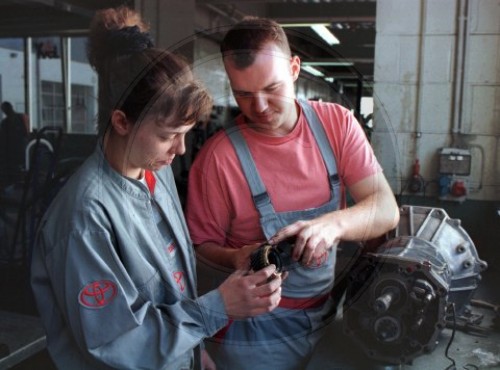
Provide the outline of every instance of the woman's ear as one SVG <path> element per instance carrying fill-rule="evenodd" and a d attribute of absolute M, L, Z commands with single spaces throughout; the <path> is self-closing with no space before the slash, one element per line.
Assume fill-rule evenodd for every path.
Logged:
<path fill-rule="evenodd" d="M 129 134 L 133 126 L 127 118 L 124 112 L 120 110 L 114 110 L 112 113 L 111 120 L 111 124 L 115 132 L 120 135 L 125 136 Z"/>

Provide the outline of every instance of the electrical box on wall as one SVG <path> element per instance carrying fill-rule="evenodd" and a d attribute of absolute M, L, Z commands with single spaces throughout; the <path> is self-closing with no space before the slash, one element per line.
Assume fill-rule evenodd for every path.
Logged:
<path fill-rule="evenodd" d="M 463 202 L 466 198 L 469 190 L 469 186 L 471 171 L 471 153 L 469 149 L 453 148 L 448 147 L 440 149 L 439 153 L 439 198 L 442 200 L 449 200 Z"/>

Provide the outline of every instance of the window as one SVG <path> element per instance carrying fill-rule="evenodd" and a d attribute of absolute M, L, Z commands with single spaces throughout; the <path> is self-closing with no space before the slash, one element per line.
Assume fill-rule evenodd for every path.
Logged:
<path fill-rule="evenodd" d="M 94 88 L 93 86 L 77 85 L 72 85 L 72 101 L 71 105 L 72 109 L 72 131 L 80 133 L 96 133 L 95 124 L 95 113 L 96 109 L 95 105 Z"/>
<path fill-rule="evenodd" d="M 86 55 L 86 37 L 78 37 L 64 38 L 56 36 L 32 38 L 0 39 L 0 98 L 11 102 L 17 111 L 29 114 L 31 129 L 36 129 L 46 126 L 61 126 L 69 133 L 76 133 L 95 134 L 95 120 L 97 112 L 97 75 L 88 63 Z M 65 93 L 72 97 L 68 100 L 65 99 Z M 68 87 L 67 92 L 64 87 L 66 82 Z M 25 50 L 30 50 L 27 56 Z"/>
<path fill-rule="evenodd" d="M 41 127 L 48 126 L 64 126 L 64 98 L 63 94 L 62 83 L 42 81 L 41 86 L 41 99 L 42 103 L 41 106 L 42 114 Z"/>

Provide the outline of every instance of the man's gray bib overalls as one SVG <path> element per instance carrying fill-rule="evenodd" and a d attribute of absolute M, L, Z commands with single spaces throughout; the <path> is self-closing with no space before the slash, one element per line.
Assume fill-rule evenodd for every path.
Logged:
<path fill-rule="evenodd" d="M 333 285 L 336 256 L 334 248 L 316 265 L 305 267 L 295 263 L 282 287 L 282 300 L 279 307 L 270 313 L 245 320 L 235 321 L 223 332 L 223 347 L 220 358 L 223 368 L 232 369 L 265 369 L 271 362 L 274 369 L 297 369 L 303 367 L 303 360 L 307 358 L 319 338 L 317 331 L 333 318 L 334 310 L 333 303 L 329 295 Z M 296 221 L 312 219 L 326 213 L 339 209 L 340 201 L 340 183 L 334 154 L 323 127 L 313 108 L 306 101 L 299 101 L 303 112 L 321 153 L 328 175 L 331 193 L 330 200 L 321 206 L 304 210 L 276 213 L 247 146 L 238 126 L 225 130 L 235 149 L 250 188 L 255 206 L 259 213 L 261 227 L 266 238 L 270 239 L 280 229 Z M 311 189 L 304 191 L 315 191 Z"/>

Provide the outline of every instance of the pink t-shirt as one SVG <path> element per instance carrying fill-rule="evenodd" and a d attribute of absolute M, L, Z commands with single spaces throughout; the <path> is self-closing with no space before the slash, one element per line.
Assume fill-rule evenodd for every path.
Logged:
<path fill-rule="evenodd" d="M 250 190 L 233 147 L 225 132 L 221 131 L 209 139 L 198 154 L 190 170 L 186 211 L 186 217 L 193 242 L 199 244 L 210 241 L 225 246 L 237 248 L 248 244 L 265 241 L 259 222 L 259 216 L 252 199 Z M 297 124 L 290 133 L 282 137 L 270 137 L 247 127 L 241 114 L 237 119 L 262 180 L 265 185 L 276 212 L 302 210 L 322 205 L 330 199 L 330 191 L 326 168 L 313 135 L 309 128 L 304 116 L 301 111 Z M 324 127 L 334 152 L 342 185 L 347 187 L 382 170 L 360 125 L 350 111 L 337 104 L 311 101 L 312 105 Z M 342 190 L 341 208 L 345 208 L 345 194 Z"/>

